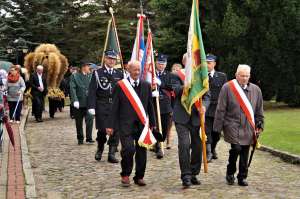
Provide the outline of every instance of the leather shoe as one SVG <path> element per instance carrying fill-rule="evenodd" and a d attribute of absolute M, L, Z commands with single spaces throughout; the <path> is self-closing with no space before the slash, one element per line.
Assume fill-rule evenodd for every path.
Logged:
<path fill-rule="evenodd" d="M 192 184 L 191 179 L 185 179 L 183 180 L 182 181 L 182 185 L 184 189 L 189 188 Z"/>
<path fill-rule="evenodd" d="M 100 161 L 102 157 L 103 149 L 104 151 L 104 146 L 98 146 L 98 148 L 95 154 L 95 160 Z"/>
<path fill-rule="evenodd" d="M 213 151 L 212 154 L 212 159 L 218 159 L 218 157 L 216 151 Z"/>
<path fill-rule="evenodd" d="M 39 117 L 36 121 L 39 123 L 44 121 L 40 118 Z"/>
<path fill-rule="evenodd" d="M 238 181 L 238 185 L 241 186 L 248 186 L 248 182 L 244 179 L 239 179 Z"/>
<path fill-rule="evenodd" d="M 139 186 L 146 186 L 146 184 L 144 180 L 142 179 L 134 179 L 134 183 L 138 185 Z"/>
<path fill-rule="evenodd" d="M 226 175 L 226 180 L 228 185 L 233 185 L 235 180 L 234 175 Z"/>
<path fill-rule="evenodd" d="M 88 144 L 92 144 L 96 141 L 92 140 L 86 140 L 86 143 Z"/>
<path fill-rule="evenodd" d="M 78 140 L 78 145 L 83 145 L 83 141 L 82 140 Z"/>
<path fill-rule="evenodd" d="M 191 181 L 192 184 L 195 185 L 201 185 L 201 183 L 197 178 L 196 176 L 192 176 Z"/>
<path fill-rule="evenodd" d="M 129 187 L 130 185 L 130 183 L 129 176 L 122 176 L 121 178 L 121 182 L 123 187 Z"/>

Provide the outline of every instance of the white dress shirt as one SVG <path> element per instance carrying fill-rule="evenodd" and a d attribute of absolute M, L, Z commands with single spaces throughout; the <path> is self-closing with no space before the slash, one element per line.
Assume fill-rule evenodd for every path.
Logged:
<path fill-rule="evenodd" d="M 39 82 L 39 86 L 43 89 L 44 89 L 44 87 L 42 79 L 42 74 L 38 74 L 37 72 Z"/>

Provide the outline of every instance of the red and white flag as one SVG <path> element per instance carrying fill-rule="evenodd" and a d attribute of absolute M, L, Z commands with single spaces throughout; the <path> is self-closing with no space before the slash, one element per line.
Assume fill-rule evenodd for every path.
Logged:
<path fill-rule="evenodd" d="M 141 78 L 142 79 L 148 82 L 152 85 L 152 87 L 153 89 L 156 83 L 155 78 L 155 63 L 154 59 L 153 46 L 152 33 L 149 27 L 148 32 L 148 34 L 146 48 L 144 64 Z"/>

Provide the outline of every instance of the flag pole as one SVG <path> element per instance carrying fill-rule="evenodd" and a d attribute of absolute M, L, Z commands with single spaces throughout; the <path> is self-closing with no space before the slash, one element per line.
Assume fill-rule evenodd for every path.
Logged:
<path fill-rule="evenodd" d="M 205 116 L 203 112 L 204 111 L 201 111 L 203 104 L 202 98 L 200 98 L 199 103 L 200 101 L 200 106 L 198 112 L 199 110 L 200 115 L 200 119 L 201 133 L 202 150 L 203 158 L 204 169 L 204 173 L 207 173 L 208 171 L 208 166 L 206 152 L 206 141 L 205 124 Z"/>
<path fill-rule="evenodd" d="M 161 119 L 160 109 L 159 96 L 157 96 L 155 97 L 156 103 L 156 108 L 158 124 L 158 129 L 160 133 L 161 134 L 162 134 L 162 130 Z M 150 45 L 152 45 L 151 48 L 152 49 L 151 56 L 151 60 L 152 58 L 154 65 L 155 63 L 153 51 L 153 43 L 152 41 Z M 153 67 L 153 72 L 154 76 L 153 79 L 156 80 L 156 73 L 155 64 Z M 160 142 L 161 146 L 162 153 L 164 154 L 164 147 L 163 142 Z M 149 19 L 147 19 L 148 29 L 149 32 L 151 32 Z M 154 89 L 157 93 L 158 91 L 158 87 L 156 83 Z M 152 81 L 153 83 L 153 80 Z"/>
<path fill-rule="evenodd" d="M 103 66 L 104 62 L 105 51 L 107 47 L 108 40 L 111 24 L 111 18 L 108 23 L 108 25 L 106 37 L 103 51 L 102 55 L 101 66 Z"/>
<path fill-rule="evenodd" d="M 113 8 L 111 7 L 110 6 L 109 11 L 112 17 L 112 24 L 114 29 L 115 35 L 117 41 L 117 45 L 119 52 L 120 60 L 122 69 L 124 70 L 123 60 L 121 51 L 120 44 L 118 37 L 116 26 L 115 19 L 113 13 Z"/>

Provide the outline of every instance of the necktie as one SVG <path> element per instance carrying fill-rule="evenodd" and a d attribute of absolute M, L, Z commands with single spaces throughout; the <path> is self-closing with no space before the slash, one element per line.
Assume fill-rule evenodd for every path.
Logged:
<path fill-rule="evenodd" d="M 134 88 L 137 88 L 138 86 L 138 82 L 136 81 L 134 81 Z"/>
<path fill-rule="evenodd" d="M 208 73 L 209 79 L 209 83 L 211 83 L 213 78 L 212 77 L 210 72 Z"/>
<path fill-rule="evenodd" d="M 109 69 L 109 72 L 112 76 L 113 70 L 113 69 Z"/>

